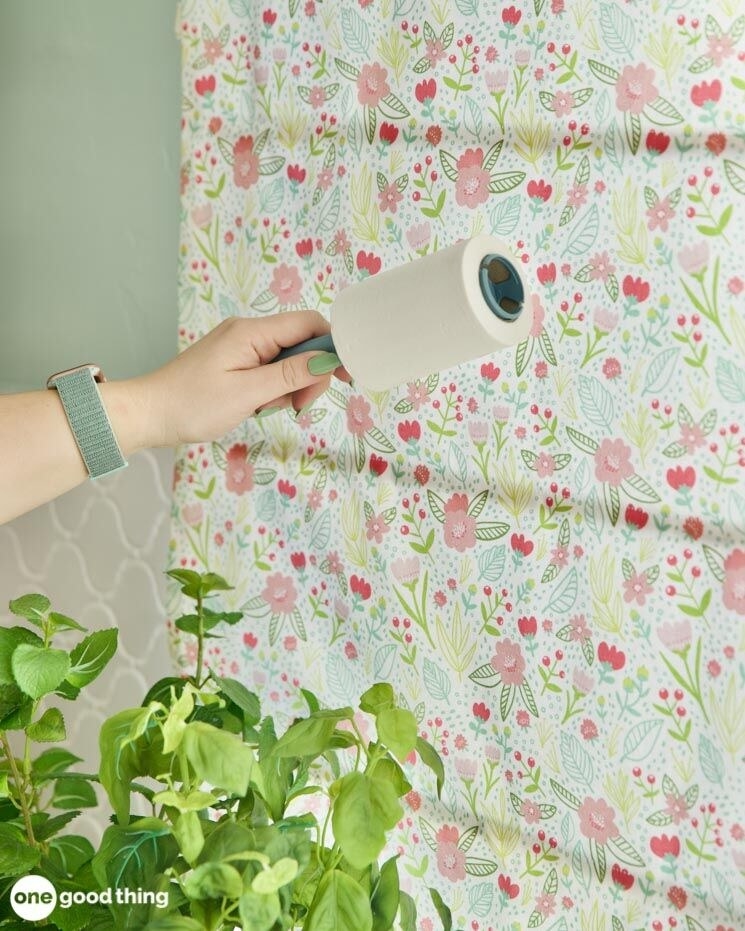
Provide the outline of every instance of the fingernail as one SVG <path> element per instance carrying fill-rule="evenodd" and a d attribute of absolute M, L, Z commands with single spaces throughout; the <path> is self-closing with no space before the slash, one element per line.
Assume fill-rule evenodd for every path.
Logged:
<path fill-rule="evenodd" d="M 296 420 L 302 416 L 310 411 L 313 406 L 314 401 L 303 407 L 295 413 L 295 418 Z"/>
<path fill-rule="evenodd" d="M 261 418 L 271 415 L 281 410 L 282 408 L 278 406 L 272 406 L 263 409 L 257 412 L 255 416 Z"/>
<path fill-rule="evenodd" d="M 342 364 L 339 358 L 335 353 L 323 352 L 311 358 L 308 363 L 308 370 L 313 375 L 319 375 L 326 374 L 333 371 Z"/>

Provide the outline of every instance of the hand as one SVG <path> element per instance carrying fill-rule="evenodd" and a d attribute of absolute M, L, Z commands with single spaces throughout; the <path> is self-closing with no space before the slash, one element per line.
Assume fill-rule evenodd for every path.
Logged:
<path fill-rule="evenodd" d="M 142 446 L 174 446 L 178 444 L 214 440 L 226 434 L 244 420 L 265 407 L 293 407 L 298 411 L 315 400 L 328 389 L 332 373 L 346 382 L 352 379 L 341 366 L 327 375 L 312 375 L 307 369 L 308 361 L 319 353 L 304 353 L 272 363 L 281 349 L 330 332 L 329 323 L 317 311 L 296 311 L 259 318 L 230 317 L 157 371 L 135 380 L 148 413 L 147 420 L 149 431 L 142 439 Z"/>

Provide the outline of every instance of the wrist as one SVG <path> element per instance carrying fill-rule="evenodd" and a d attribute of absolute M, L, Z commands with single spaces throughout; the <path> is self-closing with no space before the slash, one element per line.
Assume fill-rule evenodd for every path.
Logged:
<path fill-rule="evenodd" d="M 163 445 L 161 424 L 154 408 L 151 392 L 144 376 L 120 381 L 107 381 L 99 386 L 102 400 L 105 406 L 115 435 L 125 457 L 147 448 Z"/>

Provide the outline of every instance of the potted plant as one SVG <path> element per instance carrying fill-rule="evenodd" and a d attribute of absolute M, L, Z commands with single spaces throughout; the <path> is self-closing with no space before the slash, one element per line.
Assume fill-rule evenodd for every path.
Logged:
<path fill-rule="evenodd" d="M 176 627 L 197 637 L 197 664 L 192 676 L 162 678 L 151 687 L 140 706 L 116 713 L 104 722 L 100 734 L 101 765 L 97 775 L 74 770 L 80 759 L 60 744 L 66 737 L 63 714 L 49 699 L 74 702 L 81 690 L 100 674 L 117 649 L 116 629 L 87 633 L 76 621 L 53 610 L 46 596 L 30 593 L 10 602 L 10 611 L 27 623 L 0 630 L 0 928 L 25 928 L 32 911 L 41 926 L 67 931 L 137 928 L 149 931 L 386 931 L 395 927 L 415 931 L 416 910 L 412 898 L 400 889 L 396 855 L 380 862 L 387 836 L 403 815 L 399 800 L 411 787 L 399 763 L 415 749 L 442 787 L 443 767 L 436 750 L 419 736 L 413 714 L 397 705 L 391 685 L 376 683 L 361 696 L 359 709 L 374 718 L 376 739 L 366 740 L 357 726 L 353 707 L 322 709 L 313 693 L 303 691 L 309 712 L 278 735 L 272 717 L 262 715 L 258 697 L 237 680 L 218 676 L 203 664 L 204 640 L 217 625 L 236 623 L 242 615 L 210 609 L 205 602 L 230 586 L 217 574 L 177 570 L 168 573 L 194 603 L 194 612 L 176 620 Z M 69 828 L 82 809 L 98 804 L 94 784 L 103 788 L 113 811 L 98 848 Z M 59 631 L 77 631 L 83 636 L 69 652 L 54 644 Z M 429 890 L 447 930 L 451 915 L 435 890 Z M 306 803 L 312 795 L 325 800 L 325 812 L 318 818 Z M 24 743 L 19 754 L 11 749 L 11 732 Z M 41 893 L 39 876 L 51 883 L 52 893 Z M 133 796 L 145 814 L 133 815 Z"/>

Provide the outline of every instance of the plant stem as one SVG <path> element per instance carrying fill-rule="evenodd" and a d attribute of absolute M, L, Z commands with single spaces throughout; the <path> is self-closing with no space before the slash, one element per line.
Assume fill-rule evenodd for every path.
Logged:
<path fill-rule="evenodd" d="M 195 680 L 198 688 L 201 688 L 201 678 L 203 661 L 204 639 L 203 614 L 203 602 L 201 594 L 197 596 L 197 608 L 198 628 L 197 632 L 198 646 Z"/>
<path fill-rule="evenodd" d="M 28 840 L 31 847 L 36 847 L 37 843 L 33 832 L 33 828 L 31 820 L 31 813 L 27 804 L 26 791 L 26 778 L 22 778 L 17 766 L 16 761 L 5 732 L 0 732 L 0 741 L 2 741 L 3 748 L 10 767 L 17 790 L 20 806 L 22 812 Z"/>

